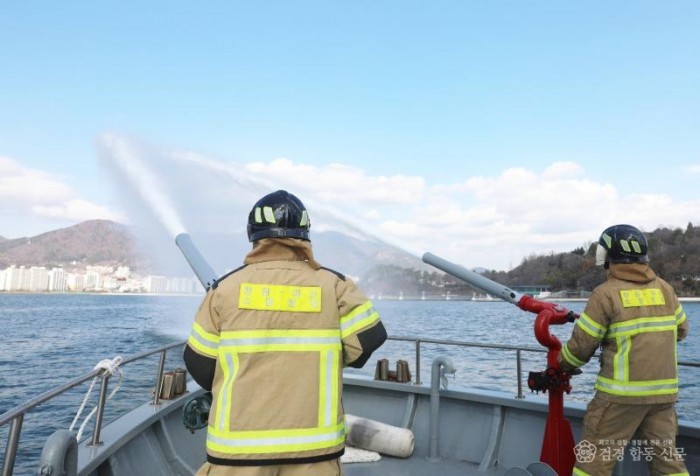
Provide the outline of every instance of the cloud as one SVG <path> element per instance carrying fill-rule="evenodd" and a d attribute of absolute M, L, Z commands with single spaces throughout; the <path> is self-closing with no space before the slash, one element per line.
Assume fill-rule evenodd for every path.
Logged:
<path fill-rule="evenodd" d="M 346 165 L 333 163 L 323 167 L 319 167 L 301 164 L 296 164 L 287 158 L 280 158 L 267 163 L 256 162 L 245 165 L 245 169 L 258 176 L 263 176 L 270 180 L 287 183 L 293 188 L 300 188 L 311 191 L 323 200 L 338 201 L 349 200 L 356 203 L 365 204 L 398 204 L 417 203 L 421 198 L 425 189 L 424 178 L 416 176 L 409 176 L 400 174 L 389 176 L 369 176 L 361 169 Z"/>
<path fill-rule="evenodd" d="M 13 216 L 25 219 L 36 218 L 49 218 L 53 220 L 78 222 L 90 219 L 100 218 L 121 221 L 125 219 L 123 214 L 109 209 L 79 197 L 77 193 L 58 176 L 39 170 L 25 167 L 18 161 L 8 157 L 0 156 L 0 211 L 7 216 Z"/>
<path fill-rule="evenodd" d="M 82 199 L 70 199 L 59 205 L 50 206 L 42 205 L 37 205 L 30 208 L 33 212 L 40 216 L 59 219 L 75 221 L 81 221 L 93 219 L 103 219 L 121 222 L 126 221 L 125 217 L 122 213 L 113 211 L 107 208 Z"/>
<path fill-rule="evenodd" d="M 17 161 L 0 155 L 0 203 L 16 205 L 17 204 L 35 204 L 48 203 L 61 199 L 67 195 L 71 194 L 70 188 L 55 177 L 45 172 L 24 167 Z"/>
<path fill-rule="evenodd" d="M 480 266 L 496 269 L 509 269 L 530 255 L 569 251 L 596 241 L 602 229 L 616 223 L 629 223 L 649 231 L 661 226 L 684 227 L 695 217 L 700 216 L 700 201 L 681 201 L 667 194 L 641 193 L 623 194 L 614 183 L 592 179 L 581 164 L 570 161 L 554 162 L 539 170 L 525 167 L 507 168 L 492 175 L 455 177 L 451 183 L 427 183 L 423 177 L 404 173 L 387 176 L 372 175 L 360 168 L 341 164 L 311 165 L 280 158 L 268 162 L 234 163 L 192 152 L 164 150 L 150 158 L 182 219 L 188 230 L 227 231 L 244 231 L 249 210 L 258 198 L 276 189 L 286 189 L 300 197 L 311 213 L 312 231 L 339 230 L 369 239 L 379 239 L 417 255 L 429 251 L 469 267 Z"/>

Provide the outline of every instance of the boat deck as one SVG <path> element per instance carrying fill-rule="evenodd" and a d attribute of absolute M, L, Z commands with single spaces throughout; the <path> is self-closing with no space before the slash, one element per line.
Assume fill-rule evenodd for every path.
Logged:
<path fill-rule="evenodd" d="M 479 471 L 479 465 L 449 460 L 434 462 L 419 457 L 413 457 L 408 460 L 383 456 L 381 461 L 370 463 L 355 463 L 342 465 L 345 476 L 376 476 L 387 475 L 420 476 L 433 475 L 448 476 L 456 475 L 465 476 L 503 476 L 506 470 L 494 469 L 486 471 Z"/>
<path fill-rule="evenodd" d="M 346 476 L 426 476 L 552 476 L 552 470 L 538 463 L 547 408 L 546 403 L 532 399 L 514 399 L 511 395 L 500 392 L 472 389 L 439 390 L 439 412 L 435 412 L 436 394 L 424 386 L 374 381 L 368 378 L 346 377 L 344 384 L 344 409 L 348 415 L 354 415 L 402 429 L 411 429 L 415 444 L 411 457 L 401 458 L 383 455 L 378 462 L 347 463 L 342 466 Z M 190 381 L 190 392 L 170 401 L 163 401 L 158 405 L 145 404 L 104 427 L 98 446 L 90 446 L 86 440 L 78 446 L 78 476 L 122 476 L 140 474 L 159 476 L 192 476 L 205 460 L 205 429 L 190 433 L 182 423 L 182 404 L 203 391 Z M 682 421 L 678 443 L 685 451 L 689 474 L 700 474 L 700 425 Z M 648 474 L 645 462 L 636 461 L 628 454 L 623 463 L 616 466 L 614 476 L 633 474 L 640 476 Z M 565 416 L 570 420 L 575 437 L 580 433 L 584 408 L 580 405 L 566 407 Z M 438 431 L 431 433 L 433 425 Z"/>

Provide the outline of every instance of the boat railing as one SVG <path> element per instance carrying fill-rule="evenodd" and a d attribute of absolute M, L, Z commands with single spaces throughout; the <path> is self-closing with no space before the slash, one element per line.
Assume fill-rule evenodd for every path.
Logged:
<path fill-rule="evenodd" d="M 548 351 L 541 347 L 537 347 L 518 345 L 496 344 L 453 340 L 420 338 L 399 336 L 389 336 L 388 340 L 407 342 L 413 342 L 415 349 L 415 385 L 421 385 L 421 346 L 425 344 L 432 344 L 452 346 L 472 348 L 479 348 L 492 349 L 504 351 L 515 351 L 515 355 L 517 379 L 517 393 L 516 398 L 524 399 L 522 377 L 522 352 L 546 353 Z M 700 368 L 700 362 L 678 361 L 678 365 L 681 366 Z M 599 355 L 597 352 L 594 357 Z"/>
<path fill-rule="evenodd" d="M 25 415 L 42 404 L 96 377 L 101 377 L 101 382 L 96 414 L 90 446 L 99 446 L 110 373 L 100 369 L 81 375 L 59 387 L 46 392 L 5 413 L 0 416 L 0 427 L 10 423 L 1 476 L 12 476 L 21 432 Z M 545 353 L 546 349 L 528 346 L 497 344 L 452 340 L 419 338 L 399 336 L 389 336 L 388 340 L 407 342 L 413 342 L 415 349 L 416 372 L 414 384 L 421 385 L 421 369 L 420 364 L 422 346 L 428 344 L 474 348 L 483 348 L 515 352 L 518 391 L 516 398 L 523 398 L 522 379 L 522 352 L 530 352 Z M 169 350 L 183 346 L 186 341 L 181 341 L 140 353 L 123 359 L 120 365 L 123 366 L 138 361 L 155 354 L 160 354 L 157 370 L 155 377 L 154 394 L 151 404 L 156 405 L 160 404 L 160 396 L 162 388 L 166 355 Z M 679 361 L 677 365 L 700 368 L 700 363 L 694 362 Z"/>
<path fill-rule="evenodd" d="M 25 415 L 40 405 L 88 381 L 101 376 L 100 390 L 90 446 L 95 446 L 99 445 L 105 407 L 106 405 L 108 384 L 111 374 L 103 369 L 96 369 L 77 377 L 58 387 L 44 393 L 0 415 L 0 427 L 10 423 L 1 476 L 12 476 L 21 433 Z M 172 349 L 184 347 L 185 341 L 180 341 L 134 355 L 121 360 L 120 367 L 156 354 L 160 354 L 157 370 L 155 377 L 154 393 L 152 401 L 152 405 L 159 405 L 167 352 Z"/>

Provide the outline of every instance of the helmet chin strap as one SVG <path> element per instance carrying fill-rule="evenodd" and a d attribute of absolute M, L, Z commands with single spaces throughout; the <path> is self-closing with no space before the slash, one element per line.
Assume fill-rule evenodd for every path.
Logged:
<path fill-rule="evenodd" d="M 599 243 L 597 244 L 596 255 L 596 265 L 599 266 L 604 265 L 607 263 L 608 259 L 607 260 L 608 253 L 607 249 L 604 247 Z"/>

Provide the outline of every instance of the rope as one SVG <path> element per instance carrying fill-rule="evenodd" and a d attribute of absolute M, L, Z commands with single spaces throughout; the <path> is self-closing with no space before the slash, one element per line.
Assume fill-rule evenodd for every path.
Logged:
<path fill-rule="evenodd" d="M 110 400 L 114 396 L 121 385 L 123 377 L 121 369 L 119 366 L 123 359 L 121 356 L 117 356 L 113 359 L 105 359 L 97 363 L 93 370 L 102 370 L 101 373 L 94 377 L 78 410 L 68 431 L 72 431 L 87 403 L 98 378 L 102 378 L 106 375 L 112 376 L 117 371 L 119 378 L 117 384 L 107 397 L 106 400 Z M 90 419 L 97 412 L 97 404 L 84 420 L 79 429 L 76 440 L 80 441 L 82 434 Z"/>

